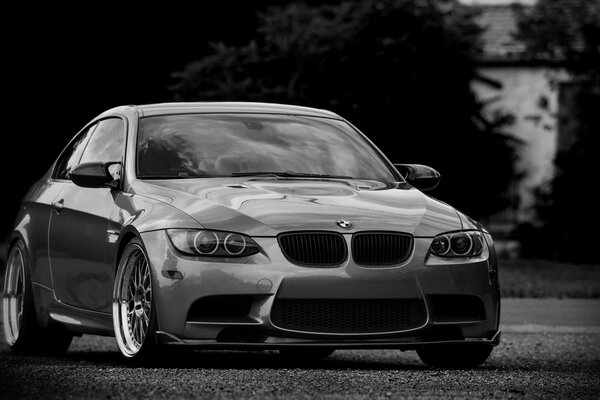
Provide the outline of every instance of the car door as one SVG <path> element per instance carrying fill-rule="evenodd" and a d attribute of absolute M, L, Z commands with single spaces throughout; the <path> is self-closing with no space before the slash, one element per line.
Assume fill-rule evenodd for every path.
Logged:
<path fill-rule="evenodd" d="M 89 162 L 123 162 L 125 142 L 125 121 L 120 118 L 106 118 L 89 127 L 85 134 L 86 138 L 81 138 L 84 149 L 76 148 L 64 166 L 59 162 L 54 184 L 61 186 L 52 208 L 49 230 L 49 254 L 53 285 L 57 299 L 64 303 L 85 309 L 110 313 L 112 305 L 112 292 L 114 277 L 114 267 L 108 257 L 109 219 L 116 207 L 114 200 L 118 193 L 118 189 L 108 187 L 100 188 L 85 188 L 75 185 L 69 178 L 69 171 L 76 165 Z"/>

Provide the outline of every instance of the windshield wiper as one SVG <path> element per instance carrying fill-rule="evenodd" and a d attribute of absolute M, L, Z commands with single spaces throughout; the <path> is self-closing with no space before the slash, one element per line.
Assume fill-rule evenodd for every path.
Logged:
<path fill-rule="evenodd" d="M 253 172 L 235 172 L 231 174 L 231 177 L 259 176 L 287 177 L 313 178 L 318 178 L 341 179 L 354 179 L 350 176 L 335 175 L 323 174 L 305 173 L 301 173 L 290 171 L 279 171 L 273 172 L 255 171 Z"/>

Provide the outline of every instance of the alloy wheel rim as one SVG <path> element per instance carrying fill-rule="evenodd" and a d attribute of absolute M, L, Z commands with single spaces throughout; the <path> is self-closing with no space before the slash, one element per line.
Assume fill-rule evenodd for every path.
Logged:
<path fill-rule="evenodd" d="M 7 264 L 7 268 L 5 278 L 3 302 L 3 323 L 5 338 L 9 345 L 13 345 L 18 339 L 23 320 L 25 288 L 25 275 L 23 254 L 17 246 L 11 254 Z"/>
<path fill-rule="evenodd" d="M 127 356 L 133 356 L 139 352 L 143 345 L 147 335 L 152 311 L 152 290 L 149 266 L 143 251 L 138 247 L 128 256 L 127 261 L 120 279 L 119 296 L 116 303 L 119 320 L 119 324 L 117 333 L 122 352 Z"/>

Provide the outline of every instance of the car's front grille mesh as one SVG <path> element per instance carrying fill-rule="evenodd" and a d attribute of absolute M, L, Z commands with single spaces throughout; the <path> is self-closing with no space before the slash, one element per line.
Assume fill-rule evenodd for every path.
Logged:
<path fill-rule="evenodd" d="M 297 331 L 321 333 L 340 333 L 351 334 L 378 333 L 402 331 L 421 327 L 426 321 L 426 312 L 422 300 L 416 299 L 276 299 L 271 312 L 271 319 L 274 325 L 280 328 Z"/>
<path fill-rule="evenodd" d="M 291 262 L 302 265 L 323 267 L 339 265 L 345 261 L 347 257 L 346 243 L 342 235 L 336 233 L 324 232 L 300 232 L 296 233 L 281 234 L 278 238 L 280 246 L 284 254 Z"/>
<path fill-rule="evenodd" d="M 413 246 L 413 237 L 409 234 L 381 232 L 367 232 L 355 234 L 352 241 L 352 254 L 355 262 L 360 265 L 373 267 L 397 264 L 401 263 L 407 260 L 411 253 Z"/>

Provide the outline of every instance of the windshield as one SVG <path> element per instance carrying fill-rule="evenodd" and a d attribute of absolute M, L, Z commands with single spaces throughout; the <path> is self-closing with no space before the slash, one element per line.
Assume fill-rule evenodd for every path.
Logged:
<path fill-rule="evenodd" d="M 347 123 L 335 119 L 281 115 L 258 114 L 201 114 L 197 115 L 167 115 L 141 118 L 137 146 L 137 174 L 140 179 L 161 179 L 266 175 L 294 177 L 306 177 L 349 178 L 392 182 L 396 180 L 391 171 L 373 148 Z"/>

